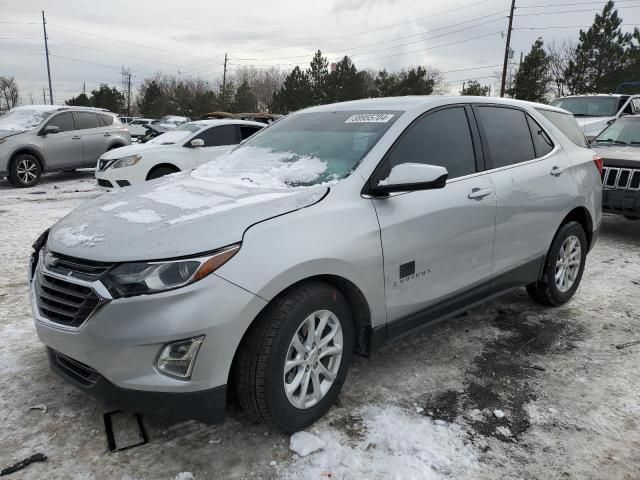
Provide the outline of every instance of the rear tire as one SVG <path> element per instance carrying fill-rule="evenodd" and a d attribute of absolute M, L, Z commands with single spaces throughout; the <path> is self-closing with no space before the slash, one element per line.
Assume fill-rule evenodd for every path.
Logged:
<path fill-rule="evenodd" d="M 298 431 L 312 424 L 326 413 L 337 398 L 344 382 L 351 362 L 354 337 L 352 314 L 347 302 L 338 290 L 322 282 L 314 281 L 304 283 L 294 287 L 277 298 L 266 309 L 244 338 L 237 355 L 233 373 L 238 400 L 245 413 L 254 420 L 278 428 L 287 433 Z"/>
<path fill-rule="evenodd" d="M 624 215 L 624 218 L 631 221 L 635 221 L 640 220 L 640 217 L 636 216 L 628 215 Z"/>
<path fill-rule="evenodd" d="M 19 188 L 26 188 L 34 186 L 40 182 L 42 171 L 40 164 L 36 158 L 30 154 L 23 153 L 16 156 L 11 163 L 9 170 L 9 180 L 12 185 Z"/>
<path fill-rule="evenodd" d="M 582 226 L 578 222 L 572 221 L 561 226 L 553 241 L 546 258 L 542 277 L 538 282 L 528 285 L 526 289 L 529 295 L 537 302 L 548 306 L 559 306 L 570 300 L 579 286 L 583 274 L 588 248 L 586 235 Z"/>
<path fill-rule="evenodd" d="M 159 178 L 164 176 L 167 175 L 179 172 L 181 170 L 175 169 L 177 168 L 165 167 L 159 167 L 154 169 L 148 174 L 147 179 L 147 180 L 151 180 Z"/>

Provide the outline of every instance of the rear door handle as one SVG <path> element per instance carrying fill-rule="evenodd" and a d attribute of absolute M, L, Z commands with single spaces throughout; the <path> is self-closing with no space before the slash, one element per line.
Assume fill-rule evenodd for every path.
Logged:
<path fill-rule="evenodd" d="M 106 137 L 110 137 L 111 135 L 111 134 L 107 132 L 108 133 L 104 133 L 105 138 Z"/>
<path fill-rule="evenodd" d="M 77 140 L 81 139 L 82 138 L 78 135 L 74 135 L 72 138 L 72 139 Z"/>
<path fill-rule="evenodd" d="M 492 190 L 488 188 L 473 188 L 471 192 L 468 194 L 468 198 L 471 199 L 479 199 L 489 195 L 492 193 Z"/>
<path fill-rule="evenodd" d="M 557 176 L 563 173 L 566 169 L 566 167 L 562 166 L 554 166 L 551 170 L 551 175 Z"/>

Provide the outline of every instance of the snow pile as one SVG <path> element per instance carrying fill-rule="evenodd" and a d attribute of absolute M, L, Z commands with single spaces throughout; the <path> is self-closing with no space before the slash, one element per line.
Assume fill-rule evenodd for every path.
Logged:
<path fill-rule="evenodd" d="M 499 419 L 505 417 L 505 413 L 501 410 L 497 409 L 493 411 L 494 416 Z"/>
<path fill-rule="evenodd" d="M 175 476 L 173 480 L 194 480 L 194 477 L 192 473 L 190 472 L 180 472 Z"/>
<path fill-rule="evenodd" d="M 137 211 L 130 211 L 122 212 L 115 214 L 116 217 L 121 218 L 130 222 L 137 223 L 147 224 L 152 223 L 156 223 L 162 220 L 163 216 L 159 214 L 152 210 L 142 209 Z"/>
<path fill-rule="evenodd" d="M 55 231 L 53 235 L 53 239 L 60 242 L 68 248 L 79 247 L 77 246 L 91 247 L 103 240 L 103 236 L 98 234 L 89 235 L 85 232 L 89 226 L 85 223 L 74 227 L 64 227 Z"/>
<path fill-rule="evenodd" d="M 351 446 L 343 444 L 347 441 L 337 430 L 324 426 L 318 428 L 317 434 L 325 443 L 322 451 L 294 461 L 283 474 L 285 479 L 312 479 L 325 478 L 329 473 L 334 478 L 367 478 L 416 479 L 433 480 L 447 478 L 473 477 L 478 465 L 478 452 L 467 441 L 465 432 L 459 425 L 449 424 L 440 427 L 427 418 L 413 415 L 395 406 L 387 407 L 365 407 L 356 412 L 363 419 L 362 438 L 354 442 L 350 439 Z"/>
<path fill-rule="evenodd" d="M 304 457 L 323 448 L 325 444 L 323 440 L 316 436 L 307 432 L 301 431 L 293 434 L 290 439 L 290 449 L 296 453 L 301 457 Z"/>
<path fill-rule="evenodd" d="M 101 210 L 106 212 L 111 211 L 117 208 L 128 204 L 128 202 L 126 201 L 119 201 L 105 205 L 101 207 Z"/>

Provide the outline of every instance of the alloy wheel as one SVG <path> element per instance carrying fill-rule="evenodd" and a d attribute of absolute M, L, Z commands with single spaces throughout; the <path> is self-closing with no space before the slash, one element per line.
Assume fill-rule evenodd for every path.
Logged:
<path fill-rule="evenodd" d="M 16 173 L 20 181 L 25 184 L 29 184 L 34 182 L 37 178 L 38 174 L 38 166 L 34 160 L 28 159 L 20 159 L 17 165 Z"/>
<path fill-rule="evenodd" d="M 556 286 L 560 292 L 567 292 L 573 285 L 580 270 L 582 260 L 582 256 L 580 240 L 574 235 L 570 235 L 563 243 L 559 251 L 556 262 L 555 275 L 555 280 Z"/>
<path fill-rule="evenodd" d="M 322 400 L 331 387 L 338 373 L 340 367 L 344 346 L 342 328 L 337 316 L 329 310 L 319 310 L 306 317 L 296 331 L 289 345 L 284 366 L 283 378 L 285 393 L 290 403 L 295 407 L 301 409 L 307 409 L 312 407 Z"/>

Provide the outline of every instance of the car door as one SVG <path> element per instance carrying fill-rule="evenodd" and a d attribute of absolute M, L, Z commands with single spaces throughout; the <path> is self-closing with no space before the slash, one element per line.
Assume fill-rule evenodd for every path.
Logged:
<path fill-rule="evenodd" d="M 200 139 L 204 141 L 204 147 L 188 148 L 189 168 L 194 168 L 218 157 L 229 150 L 240 141 L 238 127 L 233 124 L 225 124 L 211 127 L 201 132 L 192 139 Z M 187 145 L 189 147 L 190 141 Z"/>
<path fill-rule="evenodd" d="M 571 163 L 565 152 L 555 144 L 547 131 L 524 110 L 511 107 L 492 105 L 475 105 L 475 109 L 480 129 L 487 167 L 496 190 L 497 200 L 496 233 L 493 264 L 494 278 L 492 284 L 493 290 L 501 290 L 537 280 L 553 233 L 573 201 L 575 189 L 570 171 Z"/>
<path fill-rule="evenodd" d="M 393 336 L 401 331 L 417 326 L 430 317 L 411 315 L 432 307 L 432 312 L 453 307 L 458 300 L 470 303 L 483 298 L 488 293 L 495 225 L 496 199 L 490 177 L 482 171 L 480 141 L 471 108 L 462 104 L 429 112 L 414 122 L 398 140 L 372 178 L 374 182 L 387 178 L 392 167 L 402 163 L 422 163 L 442 166 L 448 169 L 449 175 L 445 188 L 394 194 L 386 198 L 373 198 L 381 230 L 388 325 L 387 334 Z"/>
<path fill-rule="evenodd" d="M 84 112 L 78 111 L 74 113 L 80 132 L 82 138 L 84 165 L 87 167 L 95 167 L 99 158 L 107 149 L 111 134 L 103 125 L 96 113 L 90 112 Z"/>
<path fill-rule="evenodd" d="M 49 126 L 55 126 L 59 129 L 58 133 L 50 133 L 43 136 L 43 147 L 46 154 L 46 166 L 48 170 L 56 170 L 68 168 L 75 168 L 83 166 L 83 150 L 81 137 L 77 129 L 72 113 L 67 111 L 59 113 L 54 116 L 47 122 L 43 128 Z"/>

